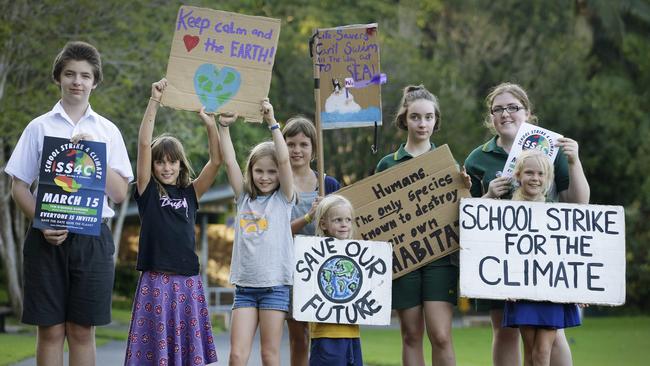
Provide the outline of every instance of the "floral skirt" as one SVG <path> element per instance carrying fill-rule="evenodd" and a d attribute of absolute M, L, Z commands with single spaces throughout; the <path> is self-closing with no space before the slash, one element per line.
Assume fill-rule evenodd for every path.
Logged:
<path fill-rule="evenodd" d="M 203 365 L 216 362 L 217 358 L 210 319 L 200 275 L 191 276 L 175 275 L 157 272 L 143 272 L 140 277 L 133 308 L 126 353 L 125 365 L 154 365 L 158 366 L 171 365 Z"/>

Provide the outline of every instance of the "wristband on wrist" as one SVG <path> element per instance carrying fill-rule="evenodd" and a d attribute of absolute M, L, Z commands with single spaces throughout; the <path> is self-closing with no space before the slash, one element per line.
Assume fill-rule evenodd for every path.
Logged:
<path fill-rule="evenodd" d="M 304 219 L 308 224 L 312 222 L 313 218 L 308 214 L 310 213 L 306 213 L 303 218 L 304 218 Z"/>
<path fill-rule="evenodd" d="M 221 127 L 226 128 L 230 127 L 228 126 L 230 125 L 226 125 L 222 124 L 220 120 L 219 119 L 218 123 Z"/>
<path fill-rule="evenodd" d="M 281 128 L 279 127 L 281 126 L 277 123 L 276 123 L 271 126 L 269 126 L 269 130 L 273 131 L 273 130 Z"/>
<path fill-rule="evenodd" d="M 150 101 L 151 100 L 160 104 L 160 100 L 156 99 L 152 97 L 150 97 Z"/>

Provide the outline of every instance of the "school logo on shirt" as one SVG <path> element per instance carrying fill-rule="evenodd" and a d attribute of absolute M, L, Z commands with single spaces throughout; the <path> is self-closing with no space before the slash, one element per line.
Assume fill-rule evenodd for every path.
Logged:
<path fill-rule="evenodd" d="M 188 204 L 185 198 L 175 199 L 171 198 L 167 196 L 164 196 L 160 198 L 161 208 L 169 206 L 171 206 L 174 210 L 178 210 L 182 208 L 185 208 L 185 214 L 187 219 L 188 217 Z"/>
<path fill-rule="evenodd" d="M 264 232 L 268 229 L 268 222 L 266 218 L 262 215 L 258 214 L 252 210 L 247 212 L 243 212 L 240 214 L 239 223 L 242 229 L 243 233 L 249 234 L 250 233 L 260 234 Z"/>

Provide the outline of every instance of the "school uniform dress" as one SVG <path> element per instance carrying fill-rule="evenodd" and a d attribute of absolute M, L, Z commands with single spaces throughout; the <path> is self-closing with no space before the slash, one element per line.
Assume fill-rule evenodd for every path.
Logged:
<path fill-rule="evenodd" d="M 511 327 L 528 326 L 555 329 L 560 329 L 578 326 L 582 323 L 577 305 L 573 304 L 569 304 L 545 302 L 538 302 L 521 300 L 516 302 L 506 301 L 505 303 L 503 319 L 503 327 Z"/>
<path fill-rule="evenodd" d="M 104 222 L 99 236 L 70 233 L 61 245 L 55 246 L 46 241 L 40 229 L 30 228 L 26 236 L 23 253 L 24 300 L 22 322 L 42 326 L 49 326 L 70 321 L 81 325 L 104 325 L 111 322 L 111 300 L 114 277 L 113 254 L 115 250 L 110 230 Z M 106 144 L 107 165 L 130 183 L 133 178 L 133 174 L 125 145 L 119 130 L 112 122 L 96 113 L 89 104 L 84 114 L 76 124 L 67 114 L 59 101 L 52 110 L 32 120 L 23 131 L 5 168 L 7 174 L 30 185 L 38 179 L 45 136 L 69 139 L 75 135 L 83 133 L 90 134 L 94 141 Z M 114 212 L 110 207 L 104 193 L 102 216 L 106 220 L 114 216 Z M 38 197 L 36 189 L 32 196 Z"/>
<path fill-rule="evenodd" d="M 202 281 L 199 271 L 198 257 L 195 252 L 195 226 L 198 203 L 193 185 L 183 188 L 170 185 L 162 185 L 167 194 L 161 196 L 153 176 L 141 196 L 136 189 L 134 193 L 141 221 L 141 227 L 137 268 L 141 273 L 135 297 L 124 365 L 203 365 L 216 362 L 217 358 L 210 319 Z"/>

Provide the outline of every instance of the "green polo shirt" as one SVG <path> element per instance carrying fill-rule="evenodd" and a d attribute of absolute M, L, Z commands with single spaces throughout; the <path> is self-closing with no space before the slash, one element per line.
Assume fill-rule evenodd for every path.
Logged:
<path fill-rule="evenodd" d="M 375 173 L 381 172 L 393 167 L 402 162 L 407 161 L 413 158 L 411 154 L 405 150 L 405 145 L 403 142 L 398 149 L 398 150 L 382 158 L 376 166 Z M 432 262 L 427 265 L 438 266 L 443 266 L 451 264 L 458 265 L 458 252 L 449 255 L 441 258 Z M 437 147 L 431 142 L 431 151 Z"/>
<path fill-rule="evenodd" d="M 485 143 L 479 146 L 470 153 L 465 161 L 464 166 L 472 181 L 472 185 L 470 190 L 472 197 L 481 197 L 487 192 L 490 181 L 496 178 L 496 173 L 503 170 L 508 157 L 508 153 L 497 145 L 497 136 L 495 136 Z M 568 189 L 569 184 L 568 161 L 564 153 L 560 150 L 554 162 L 554 186 L 548 196 L 554 201 L 558 200 L 557 193 Z M 508 197 L 503 197 L 510 199 L 510 194 Z"/>

